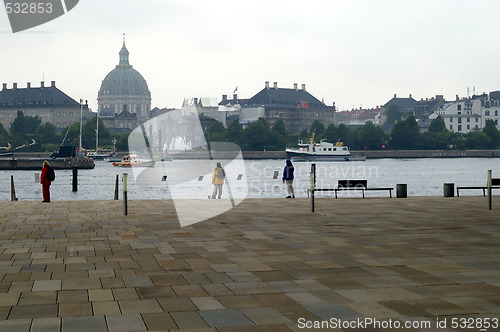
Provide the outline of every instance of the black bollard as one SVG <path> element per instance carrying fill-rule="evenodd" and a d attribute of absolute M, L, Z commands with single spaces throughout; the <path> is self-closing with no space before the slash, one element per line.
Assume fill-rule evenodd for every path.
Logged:
<path fill-rule="evenodd" d="M 311 166 L 310 181 L 310 200 L 311 212 L 315 212 L 315 196 L 314 198 L 315 193 L 315 189 L 316 173 L 316 164 L 313 163 Z"/>
<path fill-rule="evenodd" d="M 78 190 L 78 171 L 77 167 L 73 167 L 72 170 L 72 176 L 73 174 L 72 183 L 72 190 L 73 192 L 77 192 Z"/>
<path fill-rule="evenodd" d="M 14 179 L 12 175 L 11 176 L 11 201 L 16 201 L 18 200 L 16 196 L 15 190 Z"/>
<path fill-rule="evenodd" d="M 115 186 L 115 191 L 114 200 L 118 200 L 119 198 L 119 176 L 117 173 L 116 177 Z"/>
<path fill-rule="evenodd" d="M 407 198 L 407 184 L 397 184 L 396 187 L 396 197 L 399 198 Z"/>
<path fill-rule="evenodd" d="M 127 173 L 123 173 L 123 193 L 124 211 L 124 215 L 128 215 L 128 210 L 127 193 L 127 178 L 128 174 Z"/>
<path fill-rule="evenodd" d="M 444 197 L 454 197 L 454 183 L 444 183 Z"/>

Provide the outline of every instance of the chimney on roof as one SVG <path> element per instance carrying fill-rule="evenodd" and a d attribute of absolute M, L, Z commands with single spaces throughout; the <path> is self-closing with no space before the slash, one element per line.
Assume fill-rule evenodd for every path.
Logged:
<path fill-rule="evenodd" d="M 306 84 L 302 84 L 302 90 L 305 91 L 306 91 Z"/>
<path fill-rule="evenodd" d="M 265 88 L 267 88 L 268 90 L 269 86 L 269 81 L 265 81 Z"/>
<path fill-rule="evenodd" d="M 54 89 L 55 85 L 55 81 L 51 81 L 51 87 L 53 87 Z"/>
<path fill-rule="evenodd" d="M 31 83 L 29 82 L 27 82 L 27 88 L 30 89 L 31 87 Z"/>
<path fill-rule="evenodd" d="M 41 88 L 44 88 L 44 81 L 41 81 Z"/>
<path fill-rule="evenodd" d="M 13 83 L 13 90 L 16 90 L 17 88 L 17 83 Z"/>
<path fill-rule="evenodd" d="M 278 83 L 277 82 L 273 82 L 274 89 L 278 89 Z"/>
<path fill-rule="evenodd" d="M 412 94 L 409 94 L 409 98 L 412 98 Z"/>
<path fill-rule="evenodd" d="M 7 83 L 3 83 L 3 90 L 6 90 L 7 88 Z"/>
<path fill-rule="evenodd" d="M 457 93 L 456 97 L 456 101 L 459 101 L 459 95 Z"/>
<path fill-rule="evenodd" d="M 222 95 L 222 103 L 226 104 L 227 102 L 227 95 Z"/>
<path fill-rule="evenodd" d="M 297 90 L 298 90 L 298 84 L 296 83 L 294 83 L 294 89 Z"/>
<path fill-rule="evenodd" d="M 238 102 L 238 98 L 236 93 L 234 94 L 233 95 L 233 104 L 237 104 Z"/>
<path fill-rule="evenodd" d="M 397 96 L 398 95 L 394 94 L 394 98 L 397 98 Z"/>

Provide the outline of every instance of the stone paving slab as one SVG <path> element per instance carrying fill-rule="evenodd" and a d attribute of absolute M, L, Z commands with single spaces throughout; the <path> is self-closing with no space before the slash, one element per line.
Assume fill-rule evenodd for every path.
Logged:
<path fill-rule="evenodd" d="M 179 227 L 172 200 L 129 201 L 129 216 L 124 216 L 122 202 L 114 201 L 15 202 L 0 202 L 0 318 L 0 331 L 176 331 L 301 331 L 298 320 L 323 321 L 333 318 L 345 319 L 370 318 L 405 321 L 479 317 L 500 318 L 500 197 L 494 197 L 492 211 L 487 210 L 487 200 L 481 197 L 444 198 L 440 197 L 416 197 L 404 199 L 374 198 L 316 199 L 316 213 L 310 213 L 307 199 L 248 199 L 235 208 L 209 220 L 183 228 Z M 392 329 L 370 329 L 374 331 L 396 331 Z M 354 331 L 337 328 L 328 331 Z M 407 331 L 425 331 L 415 328 Z"/>

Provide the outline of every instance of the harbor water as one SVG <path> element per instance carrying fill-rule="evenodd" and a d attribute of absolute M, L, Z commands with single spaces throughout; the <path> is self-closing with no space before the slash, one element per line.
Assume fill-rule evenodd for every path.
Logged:
<path fill-rule="evenodd" d="M 316 188 L 335 188 L 339 179 L 368 179 L 368 187 L 391 187 L 395 189 L 397 184 L 407 184 L 408 196 L 443 196 L 443 183 L 453 183 L 457 186 L 485 186 L 487 182 L 487 171 L 492 169 L 494 178 L 500 178 L 500 160 L 493 158 L 456 158 L 434 159 L 370 159 L 363 162 L 316 162 Z M 119 176 L 119 195 L 122 199 L 122 183 L 123 173 L 128 173 L 128 199 L 206 198 L 212 193 L 211 174 L 208 168 L 197 167 L 199 160 L 175 160 L 173 161 L 157 162 L 154 169 L 128 169 L 115 167 L 104 161 L 96 161 L 96 169 L 86 170 L 78 170 L 78 192 L 72 192 L 72 170 L 58 170 L 51 188 L 51 200 L 112 200 L 114 196 L 116 176 Z M 232 195 L 244 198 L 277 198 L 286 196 L 286 188 L 281 179 L 285 160 L 244 160 L 232 167 L 227 164 L 231 161 L 222 161 L 227 173 L 227 181 Z M 42 194 L 39 182 L 39 171 L 5 171 L 0 171 L 0 200 L 6 201 L 11 199 L 11 175 L 14 181 L 17 200 L 41 200 Z M 308 197 L 311 163 L 295 163 L 295 178 L 294 185 L 296 197 Z M 341 192 L 338 197 L 361 197 L 361 192 Z M 141 181 L 140 172 L 153 174 L 152 181 Z M 482 195 L 482 190 L 467 190 L 461 195 Z M 388 192 L 367 192 L 365 196 L 388 196 Z M 179 168 L 189 174 L 188 178 L 175 177 Z M 334 196 L 334 192 L 317 193 L 318 197 Z M 189 185 L 176 185 L 188 182 Z"/>

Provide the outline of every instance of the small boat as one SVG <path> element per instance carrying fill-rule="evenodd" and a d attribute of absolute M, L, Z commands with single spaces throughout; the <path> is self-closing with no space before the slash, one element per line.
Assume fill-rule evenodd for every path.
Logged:
<path fill-rule="evenodd" d="M 298 148 L 286 148 L 285 151 L 290 159 L 294 161 L 366 161 L 366 156 L 351 155 L 348 147 L 344 146 L 342 142 L 338 142 L 335 144 L 329 143 L 322 139 L 319 143 L 314 143 L 315 134 L 314 132 L 307 144 L 302 141 L 299 141 Z"/>
<path fill-rule="evenodd" d="M 92 158 L 98 160 L 104 159 L 116 156 L 116 152 L 114 149 L 110 150 L 98 149 L 100 150 L 95 151 L 91 151 L 86 153 L 86 156 L 90 158 Z"/>
<path fill-rule="evenodd" d="M 120 162 L 113 162 L 112 164 L 113 166 L 124 167 L 154 167 L 155 163 L 155 161 L 150 159 L 145 159 L 139 158 L 139 156 L 135 154 L 132 154 L 124 156 Z"/>

